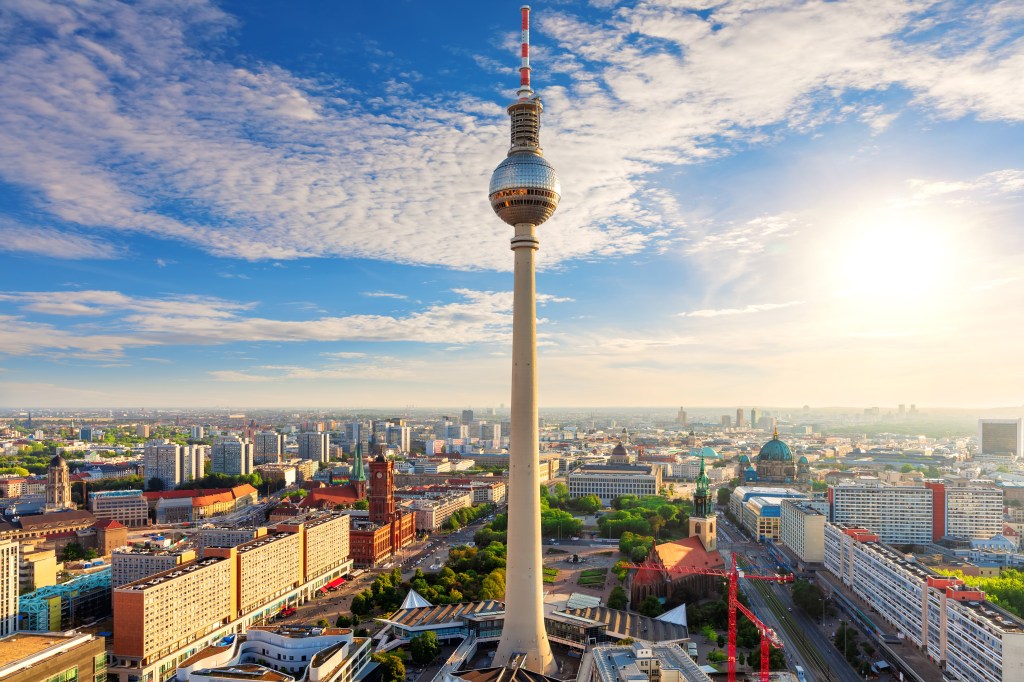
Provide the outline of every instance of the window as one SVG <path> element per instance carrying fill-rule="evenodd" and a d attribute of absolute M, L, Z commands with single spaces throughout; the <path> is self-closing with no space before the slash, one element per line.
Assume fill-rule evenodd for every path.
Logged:
<path fill-rule="evenodd" d="M 77 682 L 78 678 L 78 667 L 75 666 L 47 679 L 46 682 Z"/>

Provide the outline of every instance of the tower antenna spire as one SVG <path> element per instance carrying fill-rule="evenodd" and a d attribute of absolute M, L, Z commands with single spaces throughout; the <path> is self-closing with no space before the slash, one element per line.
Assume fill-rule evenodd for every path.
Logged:
<path fill-rule="evenodd" d="M 529 48 L 530 44 L 529 31 L 529 25 L 530 5 L 521 6 L 522 24 L 521 55 L 520 78 L 520 87 L 518 91 L 519 100 L 528 99 L 533 95 L 530 79 L 531 70 L 529 58 Z"/>

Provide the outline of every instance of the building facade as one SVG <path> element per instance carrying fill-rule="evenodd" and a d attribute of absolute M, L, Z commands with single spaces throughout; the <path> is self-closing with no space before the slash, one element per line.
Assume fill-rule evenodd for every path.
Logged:
<path fill-rule="evenodd" d="M 71 498 L 70 475 L 67 463 L 62 456 L 56 455 L 51 461 L 48 467 L 45 491 L 45 505 L 46 511 L 58 511 L 76 508 Z"/>
<path fill-rule="evenodd" d="M 821 563 L 824 559 L 824 531 L 826 516 L 819 510 L 803 502 L 793 499 L 782 499 L 780 506 L 781 510 L 780 529 L 780 541 L 794 553 L 802 563 Z"/>
<path fill-rule="evenodd" d="M 585 465 L 568 474 L 567 479 L 570 497 L 577 498 L 593 494 L 600 498 L 603 504 L 610 504 L 614 498 L 625 495 L 645 496 L 658 494 L 662 486 L 662 468 L 656 464 L 631 465 L 627 464 L 610 464 L 608 465 Z"/>
<path fill-rule="evenodd" d="M 281 462 L 284 452 L 284 435 L 271 431 L 262 431 L 255 434 L 253 442 L 254 446 L 254 465 L 271 464 L 275 464 Z"/>
<path fill-rule="evenodd" d="M 19 543 L 8 540 L 0 540 L 0 637 L 6 637 L 17 631 L 19 608 L 20 581 L 19 576 Z"/>
<path fill-rule="evenodd" d="M 893 544 L 926 544 L 933 541 L 933 490 L 923 486 L 888 486 L 875 482 L 846 482 L 829 488 L 831 507 L 830 520 L 834 523 L 865 528 L 879 535 L 882 542 Z"/>
<path fill-rule="evenodd" d="M 253 444 L 247 440 L 235 437 L 222 439 L 212 445 L 210 454 L 212 472 L 235 476 L 253 474 Z"/>
<path fill-rule="evenodd" d="M 91 634 L 54 632 L 46 633 L 22 632 L 0 640 L 0 678 L 7 682 L 106 682 L 107 663 L 104 639 Z"/>
<path fill-rule="evenodd" d="M 166 490 L 172 490 L 183 481 L 181 470 L 182 461 L 181 452 L 181 446 L 166 439 L 149 440 L 145 445 L 143 458 L 147 487 L 151 488 L 150 481 L 157 478 L 160 482 L 160 488 Z"/>
<path fill-rule="evenodd" d="M 968 587 L 961 580 L 937 574 L 880 541 L 879 536 L 866 529 L 827 523 L 825 530 L 825 565 L 827 570 L 868 603 L 909 641 L 926 652 L 931 659 L 943 668 L 945 679 L 966 682 L 985 680 L 1004 682 L 1021 679 L 1024 674 L 1024 622 L 986 600 L 984 592 Z"/>
<path fill-rule="evenodd" d="M 297 435 L 298 449 L 298 455 L 300 459 L 316 462 L 327 463 L 330 458 L 330 435 L 325 432 L 305 432 Z"/>
<path fill-rule="evenodd" d="M 96 491 L 88 495 L 90 512 L 98 519 L 112 519 L 130 528 L 145 526 L 149 524 L 149 509 L 146 499 L 141 490 Z"/>

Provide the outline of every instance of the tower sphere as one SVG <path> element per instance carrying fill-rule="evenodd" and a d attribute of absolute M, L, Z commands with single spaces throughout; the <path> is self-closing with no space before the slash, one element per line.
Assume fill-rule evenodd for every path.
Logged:
<path fill-rule="evenodd" d="M 542 155 L 529 151 L 512 153 L 496 167 L 491 177 L 489 188 L 489 199 L 494 212 L 508 225 L 524 224 L 541 225 L 554 213 L 560 199 L 560 182 L 553 167 Z"/>

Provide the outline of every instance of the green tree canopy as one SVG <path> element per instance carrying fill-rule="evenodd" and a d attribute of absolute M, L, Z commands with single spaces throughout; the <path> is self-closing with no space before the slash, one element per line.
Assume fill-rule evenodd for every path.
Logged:
<path fill-rule="evenodd" d="M 435 633 L 431 631 L 426 631 L 412 638 L 410 642 L 410 649 L 414 661 L 419 664 L 424 665 L 432 661 L 438 654 L 440 647 Z"/>

